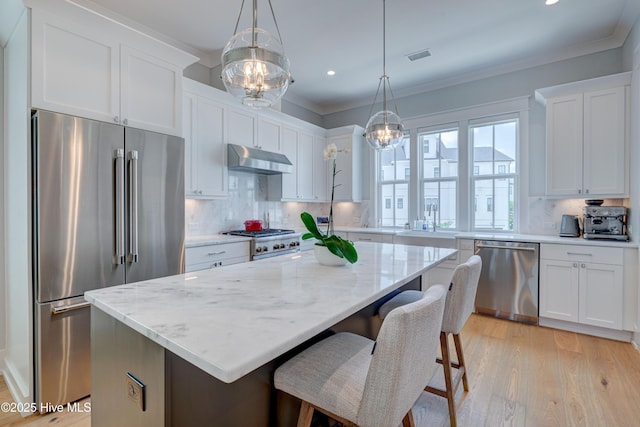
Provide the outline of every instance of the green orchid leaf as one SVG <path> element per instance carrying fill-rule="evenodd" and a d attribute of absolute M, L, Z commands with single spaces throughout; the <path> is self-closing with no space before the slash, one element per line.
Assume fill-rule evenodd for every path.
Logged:
<path fill-rule="evenodd" d="M 306 240 L 314 238 L 316 238 L 316 236 L 311 233 L 306 233 L 301 236 L 302 241 L 303 240 Z"/>
<path fill-rule="evenodd" d="M 351 241 L 346 240 L 342 240 L 342 245 L 341 251 L 346 259 L 352 264 L 353 264 L 358 261 L 358 256 L 357 252 Z"/>
<path fill-rule="evenodd" d="M 302 212 L 301 215 L 301 219 L 304 224 L 309 232 L 317 239 L 322 240 L 324 236 L 320 232 L 318 229 L 316 224 L 312 216 L 307 212 Z"/>
<path fill-rule="evenodd" d="M 341 258 L 344 258 L 352 264 L 358 261 L 358 257 L 357 252 L 352 242 L 335 235 L 325 237 L 324 242 L 328 249 L 335 255 Z"/>

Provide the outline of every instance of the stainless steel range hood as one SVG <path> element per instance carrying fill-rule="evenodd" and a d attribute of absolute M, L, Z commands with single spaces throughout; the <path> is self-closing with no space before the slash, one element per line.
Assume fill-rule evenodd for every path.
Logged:
<path fill-rule="evenodd" d="M 257 173 L 258 174 L 272 175 L 293 172 L 293 165 L 285 155 L 254 148 L 233 144 L 227 144 L 228 162 L 228 166 L 229 170 L 233 170 Z"/>

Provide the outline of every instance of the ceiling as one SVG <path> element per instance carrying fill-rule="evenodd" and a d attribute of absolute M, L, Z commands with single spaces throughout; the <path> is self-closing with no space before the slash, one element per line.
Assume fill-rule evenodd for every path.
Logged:
<path fill-rule="evenodd" d="M 547 63 L 621 46 L 640 14 L 640 0 L 562 0 L 554 6 L 544 6 L 544 0 L 432 0 L 387 0 L 387 71 L 396 97 Z M 285 96 L 289 100 L 321 114 L 325 114 L 372 103 L 382 70 L 382 0 L 271 0 L 295 80 Z M 180 46 L 201 57 L 201 62 L 209 67 L 219 65 L 221 51 L 233 32 L 242 1 L 186 0 L 159 2 L 155 0 L 70 0 L 119 18 L 140 29 L 151 30 L 166 41 Z M 275 33 L 267 1 L 259 0 L 259 26 Z M 413 62 L 409 61 L 406 55 L 429 47 L 433 56 Z M 251 0 L 247 0 L 239 29 L 250 26 Z M 326 76 L 328 68 L 336 71 L 335 77 Z"/>

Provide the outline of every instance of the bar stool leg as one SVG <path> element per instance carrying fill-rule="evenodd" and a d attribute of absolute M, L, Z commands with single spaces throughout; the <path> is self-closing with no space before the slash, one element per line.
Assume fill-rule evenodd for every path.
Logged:
<path fill-rule="evenodd" d="M 298 419 L 297 427 L 310 427 L 313 416 L 314 411 L 314 407 L 307 402 L 306 401 L 302 401 Z"/>
<path fill-rule="evenodd" d="M 467 393 L 470 390 L 468 385 L 466 367 L 464 359 L 462 345 L 459 334 L 453 334 L 454 341 L 459 367 L 459 371 L 462 375 L 462 380 L 464 389 Z"/>

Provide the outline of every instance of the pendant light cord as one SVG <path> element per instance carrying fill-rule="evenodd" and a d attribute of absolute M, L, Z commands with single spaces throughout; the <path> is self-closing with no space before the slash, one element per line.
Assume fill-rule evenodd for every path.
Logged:
<path fill-rule="evenodd" d="M 257 23 L 257 0 L 253 0 L 253 6 L 252 29 L 252 42 L 254 46 L 257 46 L 257 37 L 256 33 Z M 284 45 L 279 28 L 279 26 L 272 5 L 271 0 L 268 0 L 269 7 L 273 18 L 278 38 L 280 43 L 284 50 Z M 245 0 L 242 0 L 240 11 L 235 25 L 233 35 L 236 36 L 244 6 Z"/>
<path fill-rule="evenodd" d="M 381 79 L 385 79 L 388 83 L 388 77 L 386 73 L 386 0 L 383 0 L 383 74 Z M 386 84 L 383 83 L 383 111 L 387 110 L 386 103 L 387 105 L 386 90 Z"/>
<path fill-rule="evenodd" d="M 385 111 L 387 110 L 387 99 L 386 90 L 388 85 L 390 94 L 392 98 L 394 106 L 395 113 L 398 114 L 398 110 L 396 102 L 391 87 L 388 76 L 386 73 L 386 0 L 383 0 L 383 73 L 379 80 L 379 82 L 375 96 L 369 112 L 369 118 L 372 115 L 381 86 L 383 90 L 383 103 L 382 110 Z"/>

